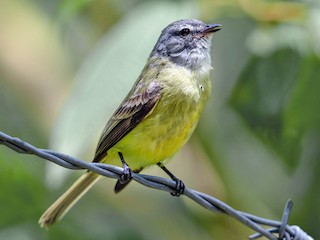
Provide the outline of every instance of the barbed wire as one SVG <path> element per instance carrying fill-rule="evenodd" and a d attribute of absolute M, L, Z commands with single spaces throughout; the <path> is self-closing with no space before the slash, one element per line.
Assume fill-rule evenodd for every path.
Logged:
<path fill-rule="evenodd" d="M 207 194 L 190 189 L 185 188 L 183 195 L 191 199 L 203 207 L 213 212 L 227 215 L 242 223 L 256 232 L 256 233 L 248 237 L 250 240 L 261 238 L 263 236 L 271 240 L 275 240 L 279 239 L 284 240 L 313 240 L 313 238 L 306 233 L 298 226 L 290 226 L 287 224 L 292 207 L 292 201 L 288 200 L 283 212 L 282 221 L 277 221 L 263 218 L 239 211 L 234 209 L 225 203 Z M 65 168 L 76 170 L 88 170 L 109 178 L 119 179 L 124 170 L 119 167 L 107 164 L 99 163 L 89 163 L 65 154 L 55 152 L 51 150 L 37 148 L 32 145 L 17 138 L 8 135 L 0 131 L 0 144 L 4 145 L 18 153 L 35 155 L 43 159 L 48 160 Z M 175 182 L 165 178 L 136 173 L 132 173 L 133 180 L 147 187 L 148 187 L 168 192 L 174 192 Z"/>

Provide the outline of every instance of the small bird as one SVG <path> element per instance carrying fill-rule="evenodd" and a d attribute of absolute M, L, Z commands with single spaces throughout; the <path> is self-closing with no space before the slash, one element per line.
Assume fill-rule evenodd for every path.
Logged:
<path fill-rule="evenodd" d="M 193 19 L 184 19 L 173 22 L 163 29 L 159 38 L 152 51 L 142 72 L 134 84 L 131 90 L 107 123 L 103 131 L 96 150 L 93 162 L 106 163 L 124 167 L 123 173 L 115 186 L 116 193 L 122 190 L 131 180 L 133 172 L 137 173 L 151 165 L 158 165 L 177 183 L 171 194 L 178 196 L 183 193 L 184 187 L 183 182 L 174 176 L 164 165 L 167 159 L 171 157 L 185 144 L 192 134 L 211 93 L 211 85 L 209 73 L 212 68 L 210 52 L 211 48 L 211 41 L 213 34 L 221 29 L 221 24 L 206 24 L 199 20 Z M 39 221 L 40 226 L 47 228 L 63 217 L 67 212 L 98 180 L 101 176 L 88 170 L 58 199 L 53 203 L 41 217 Z"/>

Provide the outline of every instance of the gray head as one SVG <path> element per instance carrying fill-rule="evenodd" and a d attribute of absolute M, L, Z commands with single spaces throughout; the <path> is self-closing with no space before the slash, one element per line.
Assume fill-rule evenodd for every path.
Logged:
<path fill-rule="evenodd" d="M 150 56 L 151 57 L 168 57 L 173 62 L 177 64 L 188 68 L 192 70 L 198 70 L 204 67 L 210 67 L 211 63 L 210 52 L 212 34 L 221 29 L 221 24 L 206 24 L 199 20 L 193 19 L 184 19 L 172 23 L 163 30 Z"/>

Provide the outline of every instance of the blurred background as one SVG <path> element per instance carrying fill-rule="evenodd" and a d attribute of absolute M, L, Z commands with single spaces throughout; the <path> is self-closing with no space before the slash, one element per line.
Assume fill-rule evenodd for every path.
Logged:
<path fill-rule="evenodd" d="M 212 51 L 214 69 L 212 73 L 213 95 L 195 133 L 190 141 L 167 167 L 189 187 L 210 194 L 240 210 L 264 217 L 280 220 L 286 199 L 292 198 L 294 205 L 289 224 L 298 225 L 317 240 L 320 236 L 319 230 L 320 220 L 320 110 L 320 6 L 318 1 L 211 0 L 169 1 L 123 0 L 13 0 L 0 2 L 0 130 L 29 142 L 38 147 L 51 149 L 91 161 L 100 134 L 106 121 L 127 93 L 138 76 L 162 29 L 171 22 L 183 18 L 197 18 L 209 23 L 220 23 L 224 27 L 214 36 Z M 134 182 L 124 191 L 116 195 L 112 192 L 115 180 L 105 179 L 97 184 L 61 221 L 48 231 L 40 228 L 37 222 L 41 215 L 57 197 L 61 195 L 82 172 L 67 170 L 33 156 L 21 155 L 1 146 L 0 154 L 0 239 L 166 239 L 244 239 L 253 232 L 231 218 L 209 212 L 185 197 L 173 198 L 170 194 L 146 188 Z M 151 167 L 143 173 L 165 176 L 157 167 Z"/>

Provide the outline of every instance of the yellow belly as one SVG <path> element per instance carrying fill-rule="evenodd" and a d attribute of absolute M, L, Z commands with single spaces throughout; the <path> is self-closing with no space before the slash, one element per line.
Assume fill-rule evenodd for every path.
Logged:
<path fill-rule="evenodd" d="M 108 153 L 108 161 L 110 158 L 110 163 L 117 165 L 121 164 L 117 152 L 122 152 L 125 160 L 132 169 L 138 169 L 161 162 L 170 157 L 174 154 L 184 145 L 191 135 L 195 128 L 198 120 L 198 114 L 192 112 L 192 116 L 185 117 L 179 116 L 172 116 L 171 121 L 162 121 L 161 116 L 153 115 L 146 119 L 145 119 L 143 124 L 140 124 L 123 139 L 116 144 Z"/>

